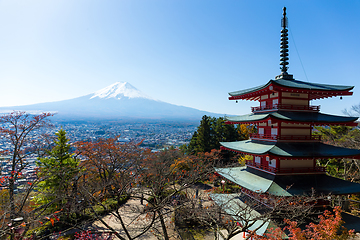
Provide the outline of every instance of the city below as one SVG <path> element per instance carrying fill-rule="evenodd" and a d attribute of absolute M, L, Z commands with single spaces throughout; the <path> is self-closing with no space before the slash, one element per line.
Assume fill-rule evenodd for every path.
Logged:
<path fill-rule="evenodd" d="M 155 152 L 168 147 L 178 147 L 189 142 L 198 125 L 196 122 L 157 122 L 141 121 L 129 123 L 130 122 L 56 122 L 52 122 L 53 127 L 45 127 L 38 130 L 34 130 L 31 134 L 35 137 L 40 135 L 54 137 L 56 132 L 63 128 L 66 132 L 71 144 L 78 141 L 95 141 L 101 139 L 112 138 L 117 137 L 119 142 L 128 142 L 141 143 L 140 147 L 148 148 Z M 36 167 L 35 163 L 38 156 L 36 155 L 28 156 L 28 164 L 22 172 L 23 178 L 18 180 L 16 184 L 19 190 L 20 188 L 29 181 L 33 180 Z M 6 155 L 0 159 L 1 176 L 7 176 L 11 167 Z M 6 151 L 11 150 L 11 144 L 0 138 L 0 151 L 4 152 Z M 24 145 L 25 149 L 31 147 Z"/>

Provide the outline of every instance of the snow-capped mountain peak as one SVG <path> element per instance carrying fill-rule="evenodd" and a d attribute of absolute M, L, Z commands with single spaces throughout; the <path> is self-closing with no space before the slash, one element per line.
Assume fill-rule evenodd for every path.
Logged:
<path fill-rule="evenodd" d="M 108 99 L 113 98 L 117 99 L 126 98 L 142 98 L 155 100 L 143 93 L 127 82 L 116 82 L 116 83 L 97 91 L 89 98 L 91 99 L 95 98 Z"/>

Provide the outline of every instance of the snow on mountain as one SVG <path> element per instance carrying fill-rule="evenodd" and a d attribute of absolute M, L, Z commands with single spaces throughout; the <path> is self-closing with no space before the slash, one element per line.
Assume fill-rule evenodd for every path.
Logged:
<path fill-rule="evenodd" d="M 76 120 L 103 120 L 136 119 L 143 119 L 184 120 L 199 120 L 203 115 L 218 116 L 220 115 L 188 107 L 175 105 L 151 98 L 137 89 L 127 82 L 117 82 L 109 86 L 91 94 L 71 99 L 53 102 L 48 102 L 29 105 L 6 107 L 0 107 L 0 113 L 7 111 L 18 110 L 30 112 L 57 112 L 53 119 Z"/>
<path fill-rule="evenodd" d="M 142 98 L 154 100 L 154 99 L 148 96 L 140 91 L 129 83 L 127 82 L 116 82 L 116 83 L 97 91 L 89 98 L 91 99 L 95 98 L 108 99 L 113 98 L 121 100 L 123 97 L 132 98 Z"/>

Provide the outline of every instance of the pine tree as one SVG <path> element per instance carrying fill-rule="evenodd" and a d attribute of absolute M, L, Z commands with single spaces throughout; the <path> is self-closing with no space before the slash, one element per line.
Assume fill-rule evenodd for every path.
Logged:
<path fill-rule="evenodd" d="M 70 152 L 70 144 L 68 144 L 69 139 L 67 139 L 65 131 L 62 129 L 56 133 L 57 139 L 54 143 L 56 145 L 48 153 L 48 157 L 43 158 L 39 158 L 37 164 L 40 170 L 39 175 L 42 180 L 38 185 L 38 189 L 40 193 L 35 199 L 40 203 L 45 204 L 49 204 L 51 210 L 57 210 L 62 208 L 65 206 L 70 207 L 71 203 L 76 197 L 76 179 L 79 172 L 79 161 L 73 158 L 73 156 Z"/>
<path fill-rule="evenodd" d="M 225 123 L 225 119 L 221 117 L 217 118 L 204 115 L 197 129 L 194 133 L 191 140 L 186 149 L 186 154 L 195 154 L 199 152 L 209 152 L 213 149 L 220 149 L 220 142 L 225 142 L 242 140 L 248 138 L 248 133 L 247 137 L 235 128 L 234 125 Z M 245 127 L 246 131 L 248 129 Z"/>
<path fill-rule="evenodd" d="M 198 148 L 198 152 L 210 152 L 212 149 L 212 138 L 211 140 L 212 134 L 212 123 L 211 125 L 212 118 L 206 115 L 203 116 L 197 131 L 197 138 L 196 143 Z"/>

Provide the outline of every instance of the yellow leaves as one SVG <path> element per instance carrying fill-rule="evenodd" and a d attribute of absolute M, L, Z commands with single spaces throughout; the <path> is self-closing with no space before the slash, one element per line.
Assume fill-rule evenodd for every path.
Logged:
<path fill-rule="evenodd" d="M 241 166 L 244 166 L 246 162 L 247 161 L 251 161 L 253 160 L 253 156 L 249 155 L 243 155 L 239 157 L 238 161 Z"/>

